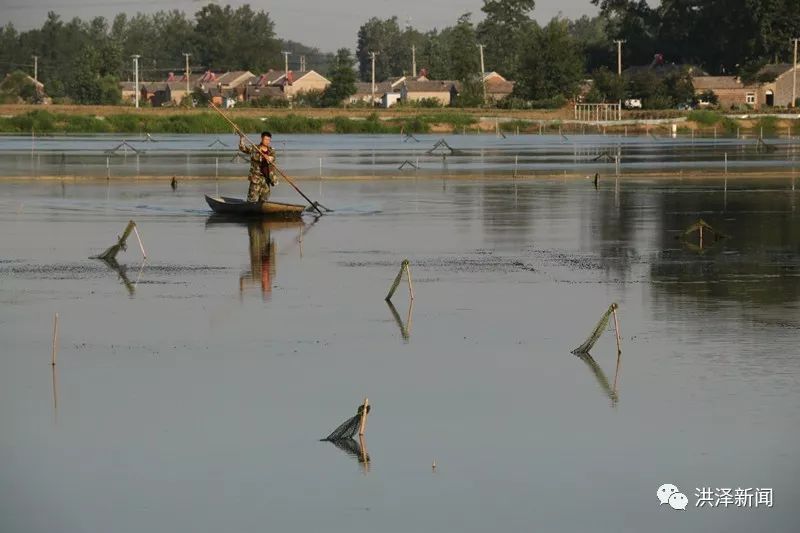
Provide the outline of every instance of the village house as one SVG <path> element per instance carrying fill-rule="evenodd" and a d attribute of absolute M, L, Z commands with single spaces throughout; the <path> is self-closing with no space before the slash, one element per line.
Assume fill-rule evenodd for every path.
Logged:
<path fill-rule="evenodd" d="M 794 78 L 794 70 L 792 64 L 776 64 L 763 66 L 755 75 L 756 81 L 745 83 L 737 76 L 698 76 L 693 78 L 693 83 L 696 95 L 701 95 L 705 92 L 710 91 L 716 95 L 722 108 L 750 107 L 757 110 L 767 107 L 791 107 Z M 800 78 L 798 84 L 798 97 L 800 97 Z"/>
<path fill-rule="evenodd" d="M 498 73 L 494 71 L 484 73 L 483 80 L 486 90 L 486 96 L 488 100 L 496 102 L 505 98 L 511 95 L 514 88 L 515 82 L 508 80 Z"/>
<path fill-rule="evenodd" d="M 789 107 L 793 105 L 792 99 L 795 70 L 792 64 L 775 64 L 762 67 L 756 75 L 756 79 L 762 82 L 760 85 L 760 92 L 758 96 L 758 104 L 769 107 L 773 106 L 780 107 Z"/>
<path fill-rule="evenodd" d="M 458 88 L 456 82 L 445 80 L 431 80 L 419 78 L 415 80 L 404 80 L 400 86 L 401 101 L 406 102 L 419 102 L 425 100 L 436 100 L 441 106 L 449 106 L 455 99 L 458 93 Z"/>
<path fill-rule="evenodd" d="M 739 77 L 733 76 L 698 76 L 693 78 L 693 83 L 695 94 L 699 97 L 710 91 L 717 97 L 719 106 L 724 109 L 730 109 L 743 108 L 748 106 L 758 109 L 759 107 L 758 97 L 760 89 L 759 84 L 744 84 Z M 701 106 L 704 102 L 701 99 Z"/>
<path fill-rule="evenodd" d="M 313 70 L 296 73 L 292 71 L 280 71 L 272 69 L 259 76 L 253 76 L 247 81 L 244 91 L 244 98 L 248 101 L 256 100 L 263 97 L 293 99 L 306 92 L 313 91 L 324 91 L 330 84 L 330 80 Z"/>

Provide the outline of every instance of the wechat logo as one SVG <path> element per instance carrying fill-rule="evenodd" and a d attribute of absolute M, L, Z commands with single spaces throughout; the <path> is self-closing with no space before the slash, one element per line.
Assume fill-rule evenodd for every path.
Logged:
<path fill-rule="evenodd" d="M 660 505 L 668 504 L 672 509 L 685 511 L 688 504 L 688 497 L 679 491 L 678 487 L 672 484 L 662 484 L 657 491 L 657 495 Z"/>

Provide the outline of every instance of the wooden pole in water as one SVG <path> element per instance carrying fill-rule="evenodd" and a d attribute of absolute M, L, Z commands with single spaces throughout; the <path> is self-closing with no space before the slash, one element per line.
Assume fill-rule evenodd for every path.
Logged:
<path fill-rule="evenodd" d="M 57 353 L 58 343 L 58 313 L 55 313 L 54 320 L 54 326 L 52 343 L 51 364 L 54 367 L 56 364 Z"/>
<path fill-rule="evenodd" d="M 368 398 L 365 397 L 364 402 L 362 406 L 360 422 L 359 427 L 359 433 L 358 431 L 359 436 L 363 436 L 365 433 L 369 405 Z"/>
<path fill-rule="evenodd" d="M 620 331 L 617 313 L 617 307 L 615 303 L 612 313 L 613 313 L 615 328 L 617 346 L 618 354 L 621 354 L 621 342 Z"/>
<path fill-rule="evenodd" d="M 136 225 L 134 225 L 133 229 L 138 241 L 138 243 L 144 259 L 148 258 L 147 257 L 141 238 Z"/>
<path fill-rule="evenodd" d="M 409 293 L 410 300 L 413 301 L 414 300 L 414 296 L 412 280 L 410 271 L 410 267 L 408 261 L 406 261 L 405 264 L 404 268 L 406 273 L 408 283 Z"/>

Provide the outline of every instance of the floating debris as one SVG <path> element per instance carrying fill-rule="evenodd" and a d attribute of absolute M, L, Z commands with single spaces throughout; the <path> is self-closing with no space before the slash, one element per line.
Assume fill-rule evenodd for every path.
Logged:
<path fill-rule="evenodd" d="M 612 303 L 603 315 L 587 339 L 578 347 L 571 352 L 576 355 L 588 354 L 607 327 L 612 314 L 614 317 L 618 352 L 621 352 L 620 347 L 620 342 L 619 329 L 616 311 L 618 307 L 617 303 Z"/>

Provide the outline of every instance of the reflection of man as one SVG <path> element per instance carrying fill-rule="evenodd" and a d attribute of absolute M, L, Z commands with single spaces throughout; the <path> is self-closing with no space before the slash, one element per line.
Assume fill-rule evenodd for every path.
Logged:
<path fill-rule="evenodd" d="M 271 133 L 267 131 L 261 133 L 261 142 L 258 146 L 245 144 L 244 137 L 240 134 L 239 150 L 250 155 L 250 168 L 248 178 L 250 182 L 247 198 L 247 202 L 264 202 L 268 201 L 272 186 L 277 184 L 274 165 L 276 157 L 275 151 L 271 146 Z"/>
<path fill-rule="evenodd" d="M 275 257 L 275 242 L 271 239 L 271 235 L 268 222 L 262 221 L 252 221 L 248 225 L 249 248 L 250 260 L 251 264 L 250 281 L 254 283 L 260 282 L 262 291 L 266 297 L 271 291 L 271 281 L 275 274 L 275 266 L 273 258 Z M 240 283 L 242 290 L 244 287 L 246 274 L 240 278 Z"/>

